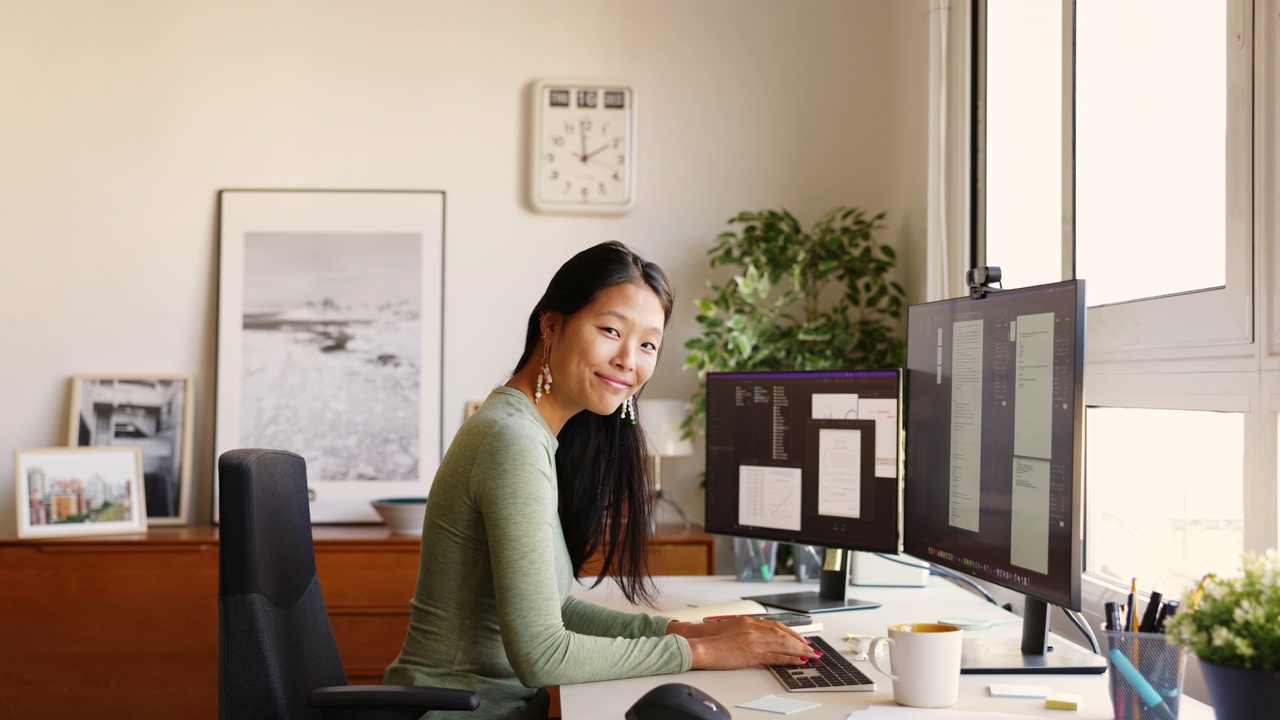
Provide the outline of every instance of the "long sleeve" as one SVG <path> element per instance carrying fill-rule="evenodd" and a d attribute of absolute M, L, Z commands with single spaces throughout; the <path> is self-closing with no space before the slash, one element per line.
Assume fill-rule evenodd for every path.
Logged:
<path fill-rule="evenodd" d="M 569 595 L 562 606 L 562 616 L 567 628 L 576 633 L 606 637 L 622 637 L 626 638 L 657 637 L 665 635 L 672 618 L 642 613 L 626 612 L 602 607 Z"/>
<path fill-rule="evenodd" d="M 583 603 L 564 601 L 570 581 L 568 557 L 557 513 L 558 495 L 549 460 L 538 447 L 519 442 L 508 443 L 495 431 L 485 443 L 504 443 L 504 453 L 481 451 L 472 479 L 472 487 L 488 531 L 498 623 L 507 657 L 523 685 L 533 687 L 680 672 L 691 667 L 692 654 L 685 638 L 655 632 L 655 622 L 642 615 L 621 622 L 619 615 L 598 607 L 594 613 L 581 607 Z M 567 625 L 579 622 L 584 629 L 605 629 L 612 626 L 625 631 L 612 638 L 572 631 Z M 570 608 L 567 619 L 561 606 Z"/>
<path fill-rule="evenodd" d="M 500 386 L 458 432 L 438 469 L 428 500 L 418 579 L 405 644 L 384 675 L 384 682 L 470 689 L 481 693 L 481 707 L 473 714 L 433 711 L 430 718 L 463 717 L 473 720 L 518 717 L 535 696 L 535 687 L 676 672 L 690 668 L 693 655 L 685 638 L 665 635 L 666 619 L 602 609 L 569 597 L 573 571 L 559 521 L 555 465 L 556 439 L 528 398 L 518 391 Z"/>

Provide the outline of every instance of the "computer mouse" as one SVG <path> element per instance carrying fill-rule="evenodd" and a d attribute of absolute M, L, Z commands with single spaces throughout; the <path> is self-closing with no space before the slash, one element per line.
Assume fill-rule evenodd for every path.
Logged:
<path fill-rule="evenodd" d="M 628 709 L 625 715 L 626 720 L 730 720 L 731 716 L 728 710 L 720 703 L 699 689 L 683 683 L 669 683 L 654 688 L 647 692 Z"/>

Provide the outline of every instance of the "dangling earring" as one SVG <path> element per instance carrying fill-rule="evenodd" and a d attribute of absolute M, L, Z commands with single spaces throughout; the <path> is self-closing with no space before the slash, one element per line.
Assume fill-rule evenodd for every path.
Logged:
<path fill-rule="evenodd" d="M 549 343 L 544 343 L 544 352 L 542 360 L 541 370 L 539 373 L 534 398 L 535 404 L 540 404 L 540 399 L 544 393 L 549 395 L 551 391 L 552 377 L 548 362 L 549 350 Z"/>
<path fill-rule="evenodd" d="M 634 405 L 634 396 L 629 396 L 624 402 L 621 407 L 621 419 L 626 421 L 628 413 L 631 415 L 631 424 L 635 425 L 637 423 Z"/>

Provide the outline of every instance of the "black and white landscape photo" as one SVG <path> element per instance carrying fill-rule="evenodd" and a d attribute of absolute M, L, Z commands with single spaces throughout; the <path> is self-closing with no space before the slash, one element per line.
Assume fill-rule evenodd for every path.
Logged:
<path fill-rule="evenodd" d="M 422 236 L 411 232 L 251 232 L 245 233 L 239 446 L 286 449 L 305 457 L 311 481 L 419 481 L 420 467 L 422 324 Z"/>

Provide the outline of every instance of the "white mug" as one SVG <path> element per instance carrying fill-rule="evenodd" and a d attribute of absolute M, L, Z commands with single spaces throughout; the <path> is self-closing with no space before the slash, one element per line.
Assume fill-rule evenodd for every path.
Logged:
<path fill-rule="evenodd" d="M 912 623 L 888 627 L 888 637 L 877 637 L 871 641 L 868 653 L 872 664 L 875 668 L 892 679 L 895 702 L 901 705 L 925 708 L 938 708 L 952 706 L 957 702 L 961 659 L 963 630 L 957 626 L 934 623 Z M 883 644 L 888 644 L 890 651 L 890 664 L 895 673 L 879 665 L 878 649 Z"/>

